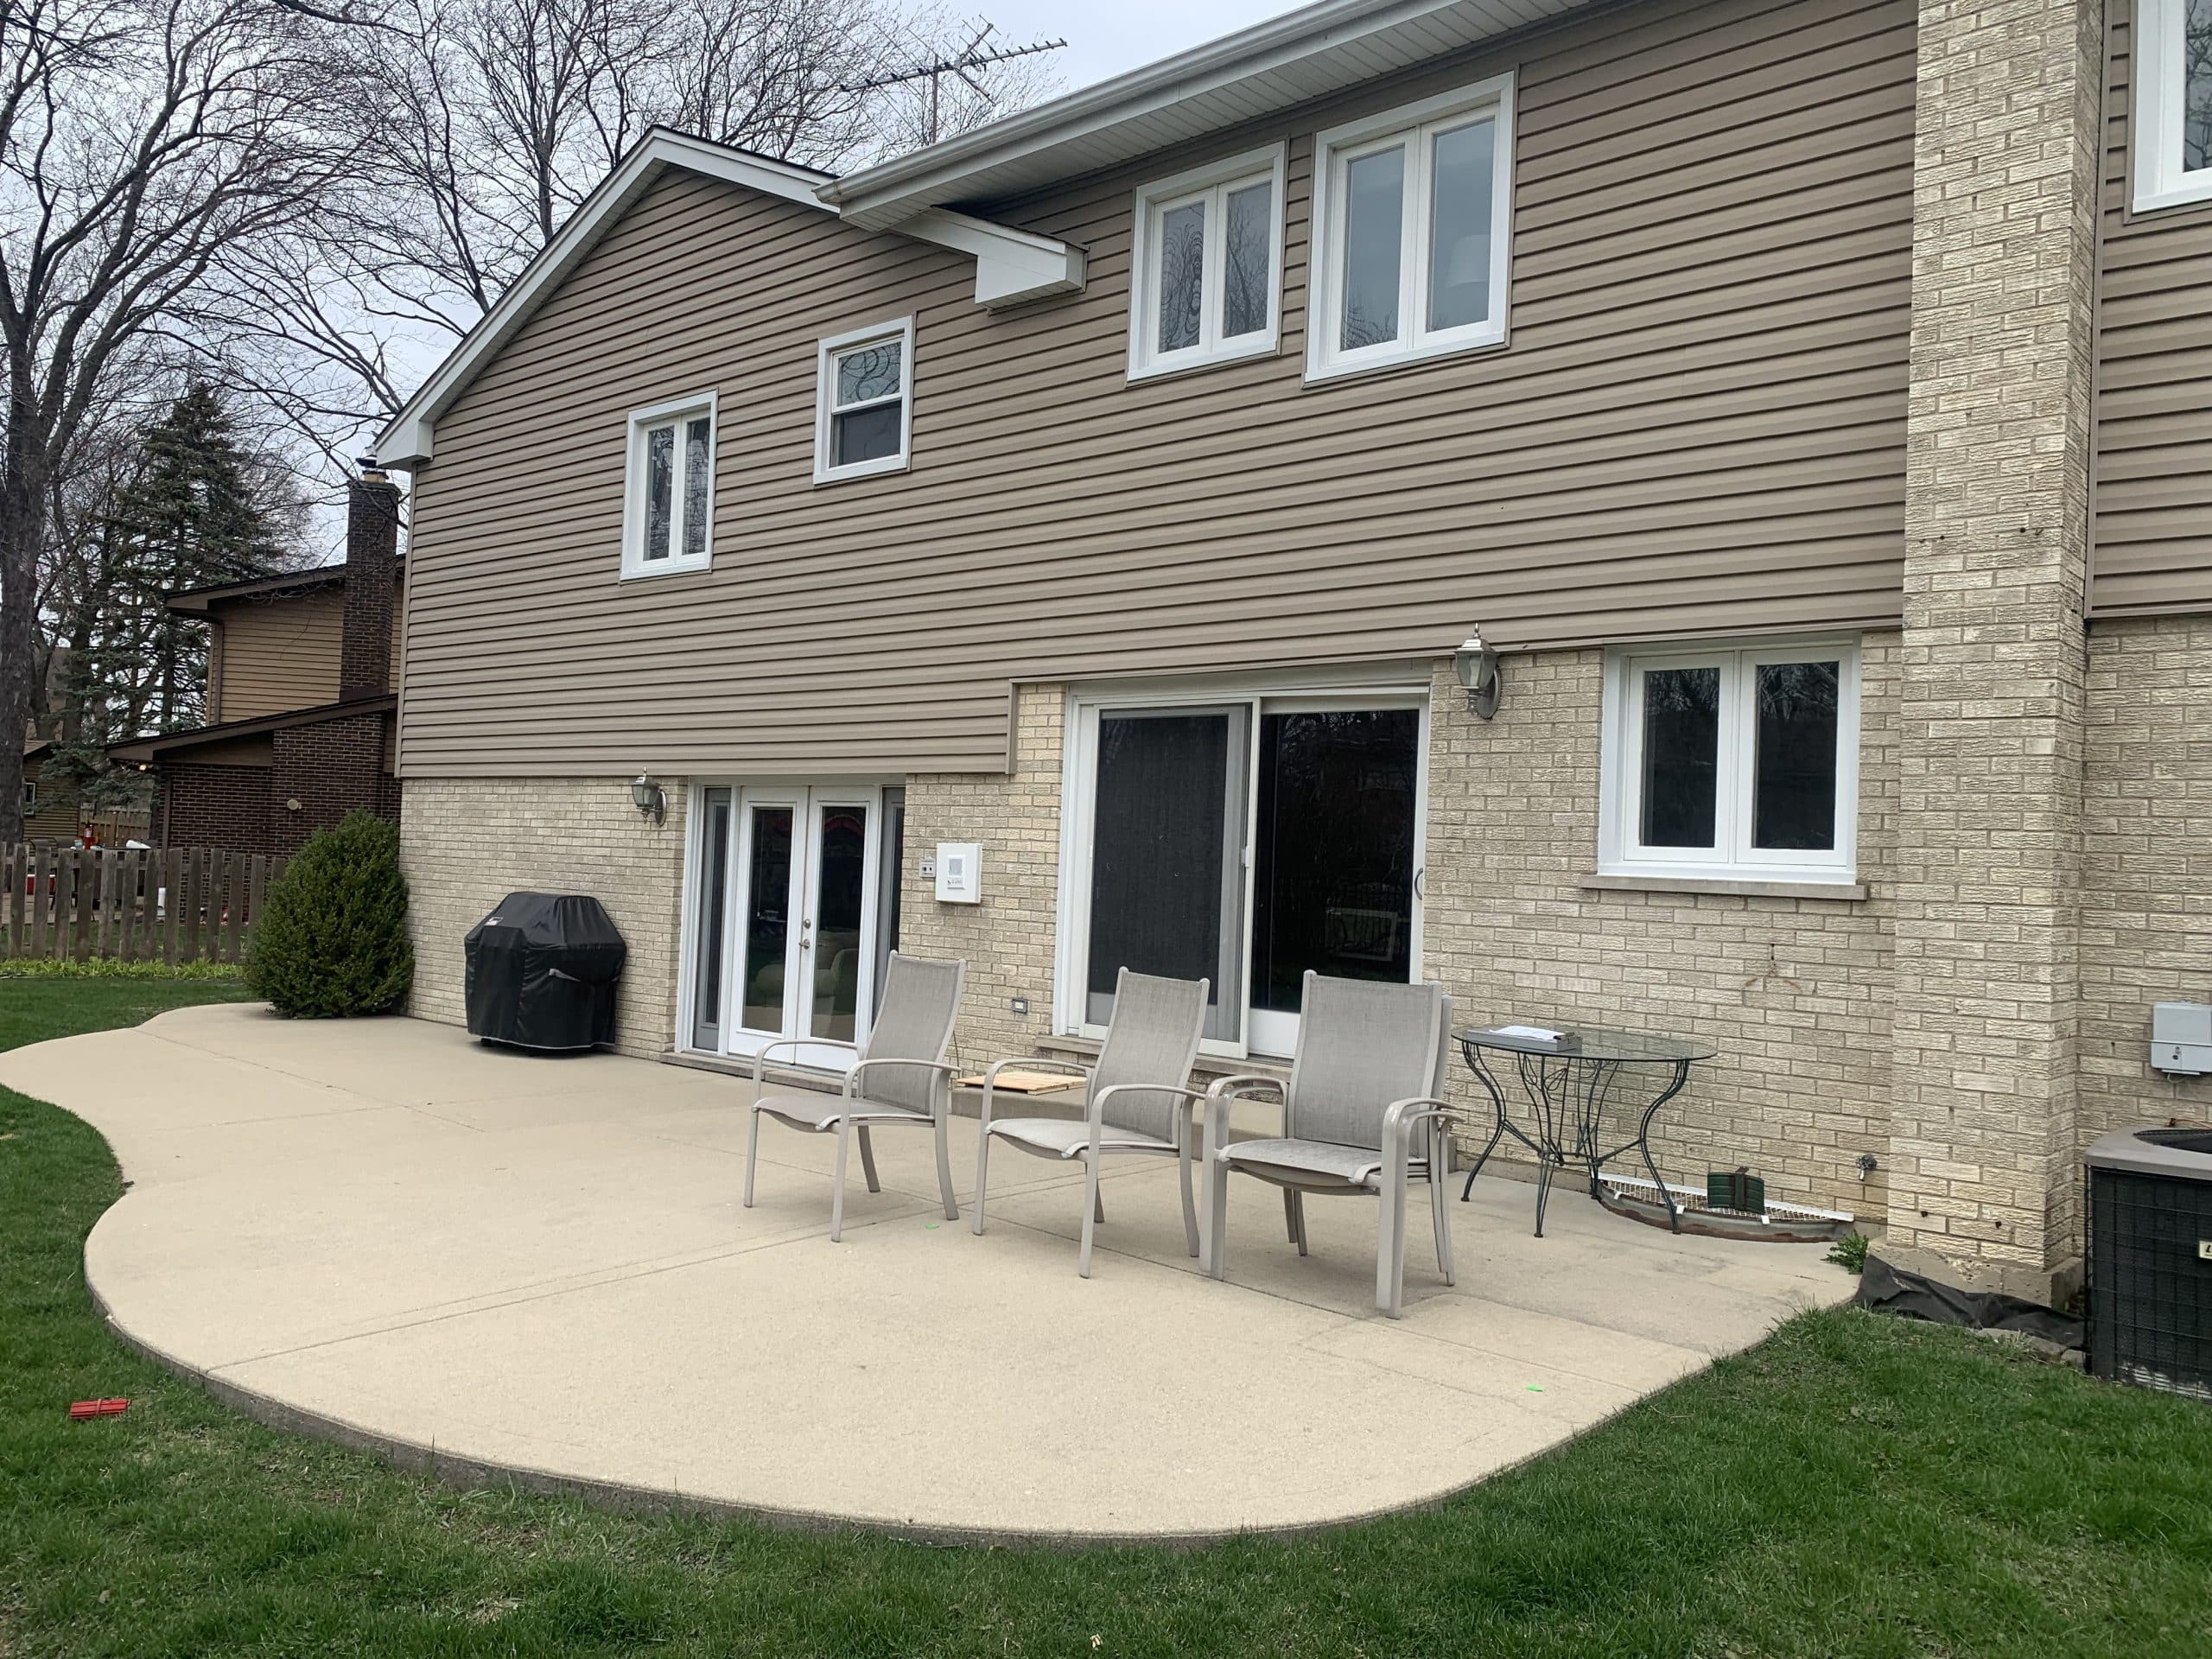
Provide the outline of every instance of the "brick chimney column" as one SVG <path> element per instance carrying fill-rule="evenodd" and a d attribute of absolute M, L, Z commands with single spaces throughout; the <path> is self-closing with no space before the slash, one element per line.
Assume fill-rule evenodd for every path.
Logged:
<path fill-rule="evenodd" d="M 2102 44 L 2099 0 L 1920 0 L 1910 378 L 1889 1243 L 1939 1256 L 1967 1279 L 2046 1300 L 2065 1293 L 2079 1260 L 2077 1052 L 2090 375 Z"/>
<path fill-rule="evenodd" d="M 401 493 L 382 471 L 368 464 L 359 477 L 348 480 L 347 551 L 340 681 L 341 701 L 391 692 L 391 671 Z"/>

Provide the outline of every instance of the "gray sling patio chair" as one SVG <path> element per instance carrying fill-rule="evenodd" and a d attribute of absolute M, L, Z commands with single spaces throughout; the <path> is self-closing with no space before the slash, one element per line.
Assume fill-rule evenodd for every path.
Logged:
<path fill-rule="evenodd" d="M 1091 1065 L 1057 1059 L 1005 1059 L 986 1072 L 980 1125 L 973 1231 L 984 1230 L 984 1197 L 989 1154 L 995 1139 L 1040 1157 L 1084 1160 L 1086 1176 L 1078 1272 L 1090 1277 L 1095 1226 L 1103 1217 L 1099 1192 L 1100 1162 L 1108 1154 L 1173 1156 L 1179 1163 L 1187 1253 L 1197 1257 L 1200 1248 L 1192 1176 L 1196 1109 L 1205 1096 L 1187 1087 L 1206 1013 L 1210 981 L 1186 981 L 1135 974 L 1125 967 L 1118 971 L 1112 1019 L 1097 1060 Z M 1013 1068 L 1063 1070 L 1088 1076 L 1090 1090 L 1084 1119 L 994 1118 L 995 1086 L 1000 1073 Z"/>
<path fill-rule="evenodd" d="M 1320 976 L 1309 969 L 1304 976 L 1301 1020 L 1289 1080 L 1249 1076 L 1223 1078 L 1208 1092 L 1205 1157 L 1208 1182 L 1206 1265 L 1216 1279 L 1224 1278 L 1228 1177 L 1241 1171 L 1283 1189 L 1289 1240 L 1307 1255 L 1303 1199 L 1308 1195 L 1370 1195 L 1380 1198 L 1376 1299 L 1378 1310 L 1401 1318 L 1408 1179 L 1427 1180 L 1438 1263 L 1446 1284 L 1453 1283 L 1446 1178 L 1450 1146 L 1442 1095 L 1448 1062 L 1451 999 L 1439 984 L 1392 984 Z M 1271 1093 L 1282 1102 L 1282 1136 L 1233 1142 L 1227 1140 L 1230 1103 Z"/>
<path fill-rule="evenodd" d="M 857 1137 L 868 1192 L 880 1191 L 870 1138 L 870 1129 L 893 1125 L 931 1128 L 934 1135 L 939 1185 L 946 1220 L 958 1219 L 947 1140 L 953 1066 L 945 1061 L 960 1001 L 966 963 L 910 958 L 893 952 L 876 1017 L 864 1046 L 811 1037 L 773 1042 L 756 1054 L 743 1205 L 753 1207 L 760 1127 L 764 1113 L 802 1132 L 837 1135 L 830 1238 L 841 1239 L 849 1146 Z M 859 1056 L 838 1092 L 760 1097 L 766 1062 L 776 1051 L 822 1046 L 851 1049 Z"/>

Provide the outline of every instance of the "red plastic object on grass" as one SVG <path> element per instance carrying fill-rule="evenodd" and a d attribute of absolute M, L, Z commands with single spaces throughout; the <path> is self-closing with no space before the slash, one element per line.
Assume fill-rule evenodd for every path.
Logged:
<path fill-rule="evenodd" d="M 68 1408 L 68 1416 L 74 1421 L 122 1414 L 128 1408 L 129 1402 L 126 1398 L 107 1398 L 73 1402 Z"/>

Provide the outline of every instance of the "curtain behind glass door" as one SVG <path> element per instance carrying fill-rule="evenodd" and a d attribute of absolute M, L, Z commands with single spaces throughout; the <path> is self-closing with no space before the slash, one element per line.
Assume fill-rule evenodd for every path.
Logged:
<path fill-rule="evenodd" d="M 1248 710 L 1236 708 L 1101 711 L 1098 724 L 1085 1017 L 1092 1025 L 1109 1022 L 1116 975 L 1124 965 L 1135 972 L 1211 982 L 1205 1036 L 1234 1043 L 1241 1033 L 1245 785 L 1249 753 Z"/>

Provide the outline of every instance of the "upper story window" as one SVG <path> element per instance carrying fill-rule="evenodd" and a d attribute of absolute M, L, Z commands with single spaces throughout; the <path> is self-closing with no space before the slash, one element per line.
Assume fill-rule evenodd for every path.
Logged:
<path fill-rule="evenodd" d="M 817 483 L 868 476 L 906 468 L 909 464 L 912 404 L 911 365 L 913 327 L 910 317 L 825 339 L 818 347 L 818 403 L 815 479 Z"/>
<path fill-rule="evenodd" d="M 1273 352 L 1277 345 L 1285 151 L 1281 145 L 1239 156 L 1147 187 L 1136 194 L 1134 217 L 1129 376 L 1135 378 Z"/>
<path fill-rule="evenodd" d="M 1510 75 L 1321 133 L 1316 139 L 1313 300 L 1306 375 L 1311 379 L 1502 343 L 1505 336 L 1515 90 Z"/>
<path fill-rule="evenodd" d="M 626 577 L 705 569 L 710 565 L 715 399 L 711 392 L 634 411 L 630 416 L 622 573 Z"/>
<path fill-rule="evenodd" d="M 1608 658 L 1599 866 L 1603 873 L 1849 883 L 1854 878 L 1859 714 L 1859 652 L 1854 644 L 1621 650 Z"/>
<path fill-rule="evenodd" d="M 2212 0 L 2138 0 L 2133 82 L 2134 157 L 2133 207 L 2139 212 L 2212 199 Z"/>

